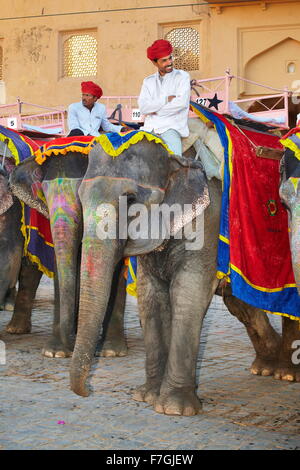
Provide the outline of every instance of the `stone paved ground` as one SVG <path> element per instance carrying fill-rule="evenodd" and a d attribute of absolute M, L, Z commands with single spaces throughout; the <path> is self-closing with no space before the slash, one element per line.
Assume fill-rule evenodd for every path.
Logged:
<path fill-rule="evenodd" d="M 129 299 L 127 303 L 126 326 L 130 354 L 123 358 L 101 358 L 93 367 L 93 376 L 91 381 L 94 391 L 89 398 L 78 397 L 70 391 L 68 381 L 69 359 L 49 359 L 41 356 L 41 348 L 51 331 L 52 286 L 49 280 L 44 279 L 39 289 L 33 314 L 32 334 L 19 336 L 6 334 L 3 329 L 12 315 L 8 312 L 0 312 L 0 335 L 6 346 L 7 365 L 0 365 L 1 388 L 0 393 L 0 449 L 74 449 L 129 450 L 160 449 L 169 450 L 226 449 L 300 449 L 300 384 L 280 382 L 268 377 L 250 376 L 249 369 L 254 354 L 242 325 L 227 312 L 220 298 L 215 297 L 205 320 L 201 343 L 198 372 L 200 384 L 199 394 L 203 402 L 203 414 L 193 417 L 172 417 L 156 414 L 149 405 L 131 400 L 132 390 L 144 381 L 144 350 L 141 330 L 137 319 L 135 302 Z M 271 321 L 279 328 L 280 318 L 274 316 Z"/>

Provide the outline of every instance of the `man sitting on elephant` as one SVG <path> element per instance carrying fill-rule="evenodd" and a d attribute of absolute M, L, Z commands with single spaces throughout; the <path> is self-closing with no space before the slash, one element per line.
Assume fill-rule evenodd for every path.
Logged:
<path fill-rule="evenodd" d="M 96 136 L 100 135 L 99 131 L 100 127 L 106 132 L 119 132 L 124 128 L 120 125 L 115 125 L 109 122 L 107 118 L 105 105 L 101 103 L 97 103 L 97 101 L 103 94 L 101 87 L 93 82 L 89 81 L 81 83 L 82 97 L 82 102 L 72 103 L 68 109 L 68 126 L 70 131 L 69 136 L 87 135 Z"/>
<path fill-rule="evenodd" d="M 143 130 L 157 134 L 165 141 L 170 149 L 177 155 L 182 155 L 182 149 L 181 138 L 189 136 L 188 121 L 188 117 L 190 97 L 190 78 L 188 73 L 182 70 L 178 70 L 173 67 L 172 48 L 171 42 L 161 39 L 154 42 L 147 50 L 147 56 L 158 69 L 157 73 L 149 76 L 144 79 L 138 101 L 139 107 L 142 114 L 145 115 Z"/>

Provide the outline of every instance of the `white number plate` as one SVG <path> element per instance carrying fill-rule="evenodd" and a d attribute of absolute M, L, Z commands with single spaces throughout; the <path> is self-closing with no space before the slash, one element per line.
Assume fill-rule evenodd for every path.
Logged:
<path fill-rule="evenodd" d="M 141 117 L 141 113 L 139 109 L 137 108 L 133 108 L 132 111 L 131 116 L 131 120 L 134 121 L 140 121 Z"/>
<path fill-rule="evenodd" d="M 206 106 L 207 100 L 208 102 L 207 98 L 198 97 L 196 100 L 197 103 L 201 105 Z"/>
<path fill-rule="evenodd" d="M 10 117 L 12 118 L 7 118 L 7 127 L 9 128 L 16 129 L 17 127 L 17 118 L 15 117 Z"/>

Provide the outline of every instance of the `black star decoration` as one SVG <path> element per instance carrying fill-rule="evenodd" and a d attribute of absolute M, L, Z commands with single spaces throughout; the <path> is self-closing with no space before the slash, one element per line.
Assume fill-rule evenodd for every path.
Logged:
<path fill-rule="evenodd" d="M 218 109 L 218 107 L 219 103 L 223 102 L 223 100 L 219 100 L 217 97 L 217 93 L 215 93 L 214 97 L 210 99 L 209 97 L 208 100 L 210 103 L 208 107 L 208 108 L 212 108 L 213 106 L 217 111 Z"/>

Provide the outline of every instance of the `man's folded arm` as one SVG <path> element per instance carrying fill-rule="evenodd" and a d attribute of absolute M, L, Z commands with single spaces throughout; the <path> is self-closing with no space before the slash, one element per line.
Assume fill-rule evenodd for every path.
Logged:
<path fill-rule="evenodd" d="M 161 97 L 157 99 L 153 99 L 146 84 L 144 82 L 142 86 L 141 92 L 138 99 L 138 105 L 141 113 L 144 115 L 155 113 L 157 112 L 165 105 L 166 101 L 166 97 L 164 96 Z"/>
<path fill-rule="evenodd" d="M 183 79 L 178 87 L 179 92 L 176 97 L 171 100 L 160 109 L 157 113 L 160 116 L 166 116 L 175 114 L 180 111 L 189 107 L 190 99 L 190 83 L 189 79 Z"/>

